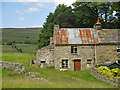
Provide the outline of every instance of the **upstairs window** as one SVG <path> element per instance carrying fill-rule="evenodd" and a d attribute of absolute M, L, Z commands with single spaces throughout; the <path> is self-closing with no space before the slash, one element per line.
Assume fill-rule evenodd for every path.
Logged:
<path fill-rule="evenodd" d="M 71 46 L 71 53 L 76 54 L 77 52 L 77 46 Z"/>
<path fill-rule="evenodd" d="M 62 60 L 62 68 L 68 68 L 68 60 Z"/>
<path fill-rule="evenodd" d="M 120 45 L 117 45 L 117 53 L 120 54 Z"/>
<path fill-rule="evenodd" d="M 87 62 L 87 67 L 91 67 L 92 65 L 92 59 L 88 59 Z"/>

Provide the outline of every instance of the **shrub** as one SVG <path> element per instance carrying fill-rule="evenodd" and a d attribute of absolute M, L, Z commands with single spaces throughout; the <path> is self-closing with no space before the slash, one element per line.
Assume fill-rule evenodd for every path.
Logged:
<path fill-rule="evenodd" d="M 113 69 L 109 70 L 111 69 L 108 69 L 108 67 L 98 67 L 98 72 L 102 74 L 102 75 L 106 75 L 111 81 L 114 77 L 116 77 L 120 79 L 120 69 L 117 68 Z"/>
<path fill-rule="evenodd" d="M 25 43 L 23 44 L 31 44 L 31 42 L 27 40 L 23 42 Z"/>

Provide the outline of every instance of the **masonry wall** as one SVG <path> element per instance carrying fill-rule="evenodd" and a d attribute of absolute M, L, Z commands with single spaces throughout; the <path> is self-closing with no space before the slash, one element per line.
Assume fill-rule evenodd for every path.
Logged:
<path fill-rule="evenodd" d="M 117 60 L 118 56 L 117 55 L 117 45 L 98 45 L 96 48 L 97 54 L 96 52 L 97 56 L 97 59 L 98 63 L 102 63 L 110 61 L 112 62 L 116 60 Z"/>
<path fill-rule="evenodd" d="M 38 50 L 36 56 L 37 56 L 37 60 L 38 60 L 40 65 L 41 61 L 46 61 L 44 62 L 48 65 L 46 66 L 54 66 L 54 57 L 53 59 L 54 53 L 54 45 L 49 45 L 47 46 L 42 48 Z"/>
<path fill-rule="evenodd" d="M 54 55 L 55 69 L 60 70 L 58 69 L 62 69 L 62 59 L 68 59 L 68 70 L 72 70 L 73 72 L 74 68 L 74 61 L 72 60 L 76 59 L 80 59 L 81 61 L 81 70 L 86 70 L 91 68 L 89 67 L 87 67 L 87 59 L 92 59 L 92 64 L 94 60 L 94 47 L 92 46 L 77 46 L 77 54 L 72 54 L 71 51 L 71 46 L 55 46 L 54 51 Z"/>
<path fill-rule="evenodd" d="M 14 63 L 10 62 L 0 61 L 0 63 L 2 66 L 2 68 L 9 69 L 20 72 L 21 73 L 25 73 L 26 75 L 26 69 L 22 64 L 18 63 Z"/>

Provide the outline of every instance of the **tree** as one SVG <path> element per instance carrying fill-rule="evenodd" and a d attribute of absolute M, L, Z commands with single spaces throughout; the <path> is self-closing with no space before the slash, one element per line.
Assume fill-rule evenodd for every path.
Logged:
<path fill-rule="evenodd" d="M 62 27 L 73 27 L 74 19 L 74 14 L 73 14 L 71 6 L 67 7 L 67 6 L 63 4 L 61 5 L 62 4 L 58 5 L 55 11 L 54 16 L 54 22 L 55 24 L 59 24 L 61 28 Z"/>
<path fill-rule="evenodd" d="M 102 27 L 105 28 L 119 28 L 120 14 L 120 9 L 119 11 L 120 6 L 120 2 L 115 3 L 111 2 L 76 2 L 72 4 L 73 8 L 71 6 L 67 6 L 63 4 L 58 5 L 56 8 L 54 13 L 49 13 L 49 14 L 46 19 L 46 21 L 43 26 L 43 29 L 40 31 L 38 43 L 38 48 L 36 49 L 43 48 L 41 47 L 49 45 L 50 37 L 54 36 L 53 35 L 53 30 L 54 24 L 59 24 L 60 26 L 60 27 L 64 28 L 68 27 L 67 28 L 73 27 L 74 28 L 93 28 L 93 26 L 96 22 L 98 17 L 100 17 L 100 22 L 102 23 Z M 113 13 L 115 10 L 116 14 L 114 16 Z"/>
<path fill-rule="evenodd" d="M 58 5 L 54 13 L 49 13 L 49 14 L 46 19 L 46 21 L 43 26 L 43 29 L 40 31 L 38 43 L 38 48 L 36 49 L 43 48 L 41 47 L 49 45 L 50 40 L 50 36 L 51 38 L 53 36 L 53 32 L 54 24 L 59 24 L 61 28 L 62 27 L 73 27 L 72 23 L 73 23 L 74 20 L 73 19 L 74 15 L 73 17 L 72 8 L 70 7 L 65 6 L 67 5 L 61 4 L 63 5 Z"/>
<path fill-rule="evenodd" d="M 76 2 L 72 4 L 74 8 L 73 9 L 73 10 L 75 17 L 74 27 L 79 27 L 84 28 L 88 27 L 86 28 L 92 28 L 95 23 L 96 23 L 97 19 L 98 16 L 96 11 L 92 8 L 91 8 L 88 6 L 86 6 L 90 3 L 84 2 Z"/>

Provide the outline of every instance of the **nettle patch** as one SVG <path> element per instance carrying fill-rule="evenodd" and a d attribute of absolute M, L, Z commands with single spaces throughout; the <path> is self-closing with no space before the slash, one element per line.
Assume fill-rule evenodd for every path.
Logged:
<path fill-rule="evenodd" d="M 108 67 L 98 67 L 98 70 L 96 70 L 104 76 L 106 75 L 107 77 L 107 79 L 114 80 L 112 79 L 116 78 L 116 80 L 120 79 L 120 69 L 116 68 L 114 69 L 109 70 L 111 69 L 108 69 Z"/>

